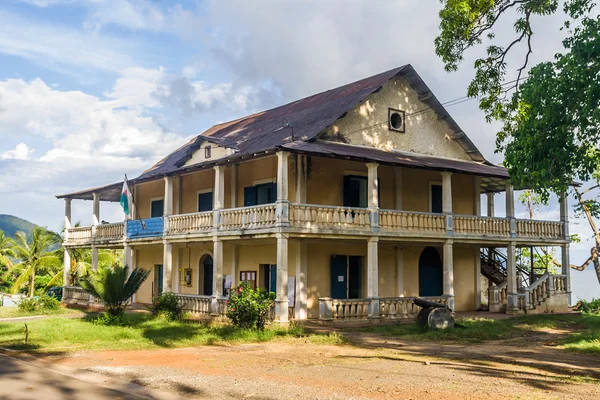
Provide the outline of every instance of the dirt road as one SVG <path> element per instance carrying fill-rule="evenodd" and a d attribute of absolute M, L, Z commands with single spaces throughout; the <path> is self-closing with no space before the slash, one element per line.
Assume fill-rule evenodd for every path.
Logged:
<path fill-rule="evenodd" d="M 600 357 L 567 352 L 551 347 L 554 336 L 550 333 L 542 334 L 526 342 L 498 342 L 476 345 L 413 343 L 365 334 L 354 333 L 347 337 L 351 344 L 340 346 L 327 346 L 310 344 L 298 339 L 261 344 L 138 351 L 85 352 L 52 359 L 56 363 L 86 369 L 194 398 L 229 399 L 247 398 L 256 399 L 385 399 L 596 399 L 600 398 Z"/>

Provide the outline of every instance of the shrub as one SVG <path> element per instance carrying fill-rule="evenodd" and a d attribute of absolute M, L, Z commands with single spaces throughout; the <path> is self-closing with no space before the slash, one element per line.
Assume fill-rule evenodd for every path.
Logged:
<path fill-rule="evenodd" d="M 49 310 L 55 310 L 59 308 L 60 306 L 60 301 L 56 298 L 45 294 L 40 296 L 39 296 L 37 300 L 39 305 L 42 309 Z"/>
<path fill-rule="evenodd" d="M 596 299 L 592 299 L 591 301 L 582 300 L 579 300 L 574 309 L 583 313 L 596 314 L 600 314 L 600 298 Z"/>
<path fill-rule="evenodd" d="M 169 320 L 178 320 L 182 318 L 183 314 L 183 307 L 179 305 L 178 300 L 176 295 L 172 293 L 163 293 L 157 298 L 152 303 L 151 310 L 155 316 L 161 316 Z"/>
<path fill-rule="evenodd" d="M 38 310 L 40 306 L 40 305 L 36 299 L 32 298 L 24 298 L 19 302 L 18 306 L 21 311 L 26 312 L 34 312 Z"/>
<path fill-rule="evenodd" d="M 125 318 L 125 314 L 123 313 L 119 315 L 114 315 L 107 313 L 102 313 L 101 315 L 91 321 L 93 324 L 101 326 L 125 326 L 126 324 Z"/>
<path fill-rule="evenodd" d="M 230 292 L 228 303 L 227 317 L 231 320 L 234 326 L 246 329 L 256 329 L 263 330 L 269 317 L 269 311 L 274 304 L 275 294 L 264 289 L 259 288 L 255 289 L 250 288 L 246 282 L 239 286 Z"/>

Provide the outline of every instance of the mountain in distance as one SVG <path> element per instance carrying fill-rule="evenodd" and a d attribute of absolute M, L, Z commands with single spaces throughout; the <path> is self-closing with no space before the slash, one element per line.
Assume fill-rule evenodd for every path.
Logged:
<path fill-rule="evenodd" d="M 14 238 L 16 233 L 20 231 L 24 232 L 28 236 L 26 237 L 31 237 L 31 234 L 36 225 L 28 221 L 18 217 L 12 215 L 0 214 L 0 230 L 4 231 L 6 236 Z"/>

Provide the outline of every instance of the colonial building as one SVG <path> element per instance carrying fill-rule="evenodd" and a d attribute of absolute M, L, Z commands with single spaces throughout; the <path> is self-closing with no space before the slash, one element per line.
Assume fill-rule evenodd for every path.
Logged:
<path fill-rule="evenodd" d="M 160 292 L 174 292 L 189 311 L 215 315 L 225 313 L 225 293 L 241 281 L 276 292 L 275 320 L 318 318 L 325 320 L 405 318 L 415 315 L 411 297 L 420 296 L 446 302 L 457 312 L 481 308 L 482 273 L 495 283 L 490 290 L 489 309 L 511 312 L 559 311 L 567 308 L 570 293 L 569 268 L 563 268 L 562 274 L 542 273 L 523 280 L 515 259 L 518 246 L 561 246 L 563 265 L 569 266 L 569 244 L 566 197 L 561 197 L 561 221 L 520 220 L 515 218 L 513 189 L 506 170 L 487 161 L 432 93 L 412 67 L 407 65 L 266 111 L 215 126 L 185 144 L 130 182 L 135 202 L 132 219 L 110 224 L 100 224 L 100 202 L 119 202 L 122 182 L 57 197 L 66 200 L 65 274 L 67 278 L 70 249 L 91 246 L 95 265 L 99 248 L 124 248 L 126 264 L 154 270 L 133 301 L 149 304 Z M 85 227 L 71 227 L 71 200 L 92 200 L 93 225 Z M 494 216 L 494 197 L 502 192 L 506 197 L 505 217 Z M 69 302 L 82 296 L 78 288 L 66 287 L 65 296 Z"/>

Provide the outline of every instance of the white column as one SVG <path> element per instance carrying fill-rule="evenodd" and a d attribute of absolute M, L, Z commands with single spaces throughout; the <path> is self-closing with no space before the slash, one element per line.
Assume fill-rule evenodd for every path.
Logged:
<path fill-rule="evenodd" d="M 132 264 L 132 250 L 128 243 L 124 244 L 123 256 L 122 265 L 124 266 L 128 266 L 129 268 L 129 273 L 133 269 Z"/>
<path fill-rule="evenodd" d="M 231 208 L 236 208 L 237 206 L 237 196 L 238 174 L 238 165 L 234 163 L 231 167 L 231 180 L 230 185 L 231 199 Z"/>
<path fill-rule="evenodd" d="M 511 237 L 516 237 L 516 223 L 515 219 L 514 196 L 514 190 L 512 185 L 508 181 L 506 184 L 506 216 L 510 221 L 510 227 Z"/>
<path fill-rule="evenodd" d="M 305 204 L 307 200 L 306 199 L 307 194 L 306 190 L 307 178 L 307 157 L 302 155 L 297 154 L 297 164 L 296 171 L 297 169 L 296 188 L 296 203 Z"/>
<path fill-rule="evenodd" d="M 403 194 L 403 169 L 400 167 L 394 167 L 395 187 L 395 210 L 402 210 L 403 204 L 402 198 Z"/>
<path fill-rule="evenodd" d="M 173 187 L 173 177 L 164 177 L 164 200 L 163 204 L 164 210 L 163 208 L 164 224 L 164 231 L 168 233 L 170 231 L 169 222 L 169 218 L 173 213 L 173 202 L 174 198 L 173 193 L 174 192 Z M 163 283 L 164 286 L 164 280 Z"/>
<path fill-rule="evenodd" d="M 100 198 L 99 194 L 95 192 L 93 195 L 93 203 L 92 226 L 92 243 L 96 242 L 95 241 L 97 225 L 100 223 Z M 96 271 L 98 268 L 98 249 L 93 243 L 92 245 L 91 266 L 92 270 Z"/>
<path fill-rule="evenodd" d="M 448 297 L 448 304 L 451 309 L 454 310 L 454 288 L 453 265 L 453 243 L 450 239 L 444 243 L 443 248 L 443 294 Z"/>
<path fill-rule="evenodd" d="M 446 229 L 449 235 L 453 235 L 453 218 L 452 214 L 453 210 L 452 201 L 452 191 L 451 180 L 452 172 L 441 172 L 442 180 L 442 209 L 444 214 L 446 214 Z"/>
<path fill-rule="evenodd" d="M 297 246 L 296 263 L 296 273 L 295 318 L 303 320 L 307 318 L 307 263 L 308 254 L 307 243 L 303 241 L 299 241 Z"/>
<path fill-rule="evenodd" d="M 91 267 L 93 271 L 97 271 L 98 269 L 98 248 L 93 245 L 92 246 L 91 251 L 92 249 L 91 260 Z"/>
<path fill-rule="evenodd" d="M 237 285 L 238 280 L 237 275 L 238 277 L 237 269 L 239 253 L 239 245 L 233 244 L 231 247 L 231 268 L 232 280 L 232 284 L 235 288 Z"/>
<path fill-rule="evenodd" d="M 377 172 L 378 164 L 376 163 L 367 163 L 366 165 L 368 169 L 368 181 L 367 185 L 368 205 L 369 210 L 370 208 L 371 222 L 371 228 L 375 231 L 379 231 L 379 199 L 378 180 L 378 176 Z"/>
<path fill-rule="evenodd" d="M 225 165 L 219 165 L 214 167 L 215 172 L 214 189 L 214 210 L 219 210 L 224 208 L 224 197 Z"/>
<path fill-rule="evenodd" d="M 279 232 L 277 235 L 277 275 L 276 290 L 275 321 L 281 323 L 288 323 L 288 314 L 289 300 L 287 296 L 288 270 L 288 238 Z"/>
<path fill-rule="evenodd" d="M 404 256 L 403 249 L 399 247 L 395 248 L 396 272 L 396 297 L 404 297 Z"/>
<path fill-rule="evenodd" d="M 132 247 L 132 251 L 131 255 L 132 261 L 132 269 L 136 267 L 137 265 L 137 253 L 135 249 L 135 248 Z M 137 297 L 135 293 L 132 297 L 132 303 L 135 303 Z"/>
<path fill-rule="evenodd" d="M 163 243 L 163 293 L 172 292 L 172 259 L 173 261 L 172 252 L 172 244 L 165 240 Z"/>
<path fill-rule="evenodd" d="M 181 265 L 181 247 L 180 249 L 179 247 L 175 249 L 175 255 L 174 276 L 174 292 L 176 293 L 180 293 L 180 281 L 181 271 L 180 273 Z"/>
<path fill-rule="evenodd" d="M 493 217 L 495 213 L 494 199 L 495 193 L 493 192 L 488 192 L 486 193 L 487 199 L 487 216 L 489 217 Z"/>
<path fill-rule="evenodd" d="M 218 298 L 222 296 L 223 258 L 223 241 L 215 237 L 213 239 L 213 281 L 212 308 L 212 315 L 214 316 L 218 315 Z"/>
<path fill-rule="evenodd" d="M 518 290 L 517 283 L 516 255 L 516 246 L 514 242 L 510 242 L 507 248 L 507 263 L 506 267 L 507 271 L 507 314 L 518 310 L 517 297 Z"/>
<path fill-rule="evenodd" d="M 368 314 L 369 318 L 379 318 L 379 289 L 378 266 L 378 245 L 379 237 L 371 237 L 368 242 L 367 255 L 367 297 L 370 301 Z"/>
<path fill-rule="evenodd" d="M 287 226 L 289 223 L 289 207 L 288 186 L 289 184 L 288 177 L 289 152 L 280 152 L 277 152 L 278 165 L 277 172 L 277 221 L 280 226 Z"/>
<path fill-rule="evenodd" d="M 64 261 L 63 280 L 64 286 L 70 286 L 70 279 L 71 261 L 70 263 L 71 254 L 70 250 L 64 245 Z M 65 212 L 64 223 L 65 229 L 64 238 L 65 242 L 68 242 L 69 236 L 69 229 L 72 227 L 71 222 L 72 215 L 71 210 L 71 199 L 67 198 L 65 200 Z"/>

